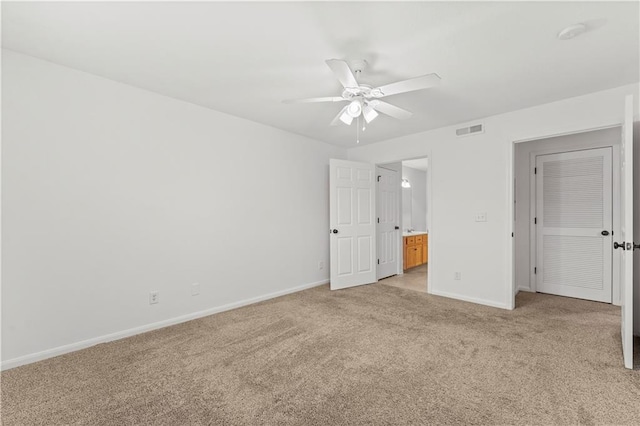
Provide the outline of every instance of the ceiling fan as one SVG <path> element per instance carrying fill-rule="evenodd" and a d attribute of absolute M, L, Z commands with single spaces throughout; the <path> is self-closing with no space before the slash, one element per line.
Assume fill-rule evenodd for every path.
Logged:
<path fill-rule="evenodd" d="M 413 116 L 411 112 L 388 103 L 379 99 L 384 97 L 413 91 L 426 89 L 437 85 L 440 81 L 440 77 L 434 73 L 413 78 L 377 87 L 373 87 L 369 85 L 360 83 L 356 79 L 356 75 L 360 75 L 366 65 L 366 61 L 362 60 L 352 62 L 353 66 L 353 72 L 346 60 L 330 59 L 325 61 L 345 89 L 340 96 L 300 99 L 283 101 L 287 103 L 341 102 L 349 102 L 330 123 L 333 127 L 341 122 L 350 125 L 354 118 L 358 118 L 362 115 L 367 124 L 377 117 L 379 112 L 397 119 L 407 119 Z"/>

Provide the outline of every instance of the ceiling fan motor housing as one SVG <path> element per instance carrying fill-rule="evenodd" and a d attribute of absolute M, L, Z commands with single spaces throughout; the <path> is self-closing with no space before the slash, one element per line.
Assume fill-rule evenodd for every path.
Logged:
<path fill-rule="evenodd" d="M 353 88 L 347 88 L 343 91 L 342 96 L 344 99 L 349 100 L 353 99 L 357 97 L 361 97 L 365 99 L 384 97 L 384 93 L 378 88 L 372 88 L 370 85 L 362 84 L 357 87 Z"/>
<path fill-rule="evenodd" d="M 366 60 L 362 59 L 357 59 L 352 61 L 351 62 L 351 68 L 356 75 L 362 73 L 366 68 L 368 64 Z"/>

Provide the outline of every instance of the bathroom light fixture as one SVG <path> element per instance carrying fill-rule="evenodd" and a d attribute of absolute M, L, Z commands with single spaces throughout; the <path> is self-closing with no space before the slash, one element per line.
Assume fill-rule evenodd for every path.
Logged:
<path fill-rule="evenodd" d="M 403 189 L 404 188 L 410 188 L 411 186 L 411 185 L 408 179 L 404 178 L 403 177 L 401 185 Z"/>

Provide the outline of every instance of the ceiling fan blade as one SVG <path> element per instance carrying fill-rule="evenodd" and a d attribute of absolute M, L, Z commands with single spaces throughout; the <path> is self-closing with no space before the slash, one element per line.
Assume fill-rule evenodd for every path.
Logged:
<path fill-rule="evenodd" d="M 381 93 L 379 97 L 388 96 L 413 91 L 426 89 L 438 85 L 441 80 L 437 74 L 434 73 L 422 76 L 381 86 L 377 88 Z M 375 89 L 371 92 L 374 93 Z"/>
<path fill-rule="evenodd" d="M 359 86 L 356 80 L 354 75 L 349 66 L 345 61 L 336 59 L 330 59 L 325 61 L 334 73 L 337 78 L 340 82 L 345 88 L 355 88 Z"/>
<path fill-rule="evenodd" d="M 290 100 L 285 100 L 282 102 L 288 104 L 293 103 L 304 103 L 327 102 L 336 102 L 345 101 L 345 99 L 341 97 L 319 97 L 317 98 L 296 99 Z"/>
<path fill-rule="evenodd" d="M 382 113 L 397 119 L 407 119 L 412 117 L 413 113 L 383 101 L 375 100 L 368 103 L 372 108 Z"/>
<path fill-rule="evenodd" d="M 341 121 L 340 119 L 343 113 L 346 111 L 347 107 L 346 105 L 336 116 L 332 121 L 331 120 L 330 126 L 337 126 Z"/>

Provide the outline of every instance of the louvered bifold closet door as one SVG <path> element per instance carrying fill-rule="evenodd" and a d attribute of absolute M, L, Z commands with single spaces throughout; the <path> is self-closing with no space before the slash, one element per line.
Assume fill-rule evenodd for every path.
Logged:
<path fill-rule="evenodd" d="M 538 156 L 536 160 L 536 231 L 537 269 L 536 291 L 541 292 L 611 303 L 612 297 L 612 159 L 611 148 L 587 150 Z"/>

